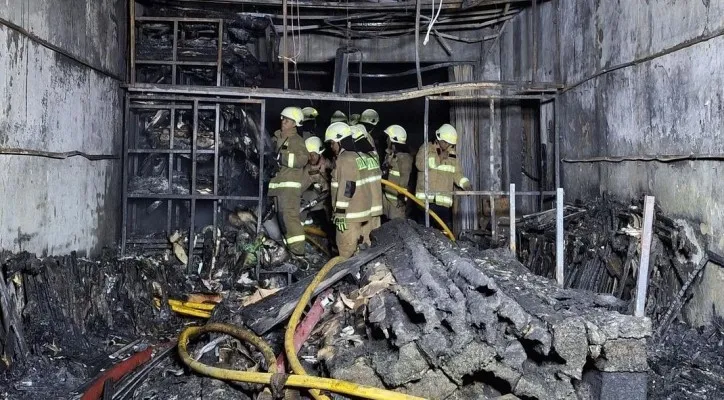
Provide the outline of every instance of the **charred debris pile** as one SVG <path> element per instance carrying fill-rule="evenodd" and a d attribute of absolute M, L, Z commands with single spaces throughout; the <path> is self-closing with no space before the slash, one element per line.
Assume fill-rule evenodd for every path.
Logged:
<path fill-rule="evenodd" d="M 565 239 L 565 287 L 589 290 L 612 295 L 624 301 L 629 301 L 635 293 L 635 284 L 640 257 L 640 246 L 642 226 L 642 202 L 627 204 L 605 199 L 598 203 L 566 206 L 564 213 Z M 670 319 L 669 305 L 683 300 L 684 293 L 708 259 L 707 252 L 694 228 L 687 221 L 670 219 L 657 208 L 654 219 L 648 294 L 646 315 L 651 317 L 655 325 L 671 322 L 662 320 L 665 316 Z M 534 273 L 552 278 L 555 270 L 555 209 L 524 217 L 519 221 L 519 237 L 518 256 L 522 263 Z M 634 303 L 630 301 L 628 313 L 632 313 Z"/>

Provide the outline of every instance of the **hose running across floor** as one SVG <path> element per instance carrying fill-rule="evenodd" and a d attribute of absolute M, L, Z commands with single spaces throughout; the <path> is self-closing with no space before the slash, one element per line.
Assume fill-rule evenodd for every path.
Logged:
<path fill-rule="evenodd" d="M 183 362 L 191 369 L 201 374 L 222 380 L 230 380 L 250 383 L 270 385 L 277 391 L 284 387 L 291 387 L 303 389 L 308 389 L 315 399 L 329 399 L 318 390 L 325 390 L 349 396 L 374 400 L 424 400 L 423 398 L 340 380 L 306 375 L 305 371 L 298 359 L 293 341 L 294 333 L 301 317 L 302 312 L 311 298 L 314 290 L 332 268 L 344 259 L 340 257 L 335 257 L 328 262 L 318 273 L 303 294 L 290 318 L 285 335 L 285 347 L 287 358 L 295 374 L 277 373 L 275 356 L 269 344 L 249 330 L 227 324 L 215 323 L 197 327 L 188 327 L 180 334 L 178 342 L 178 352 Z M 193 359 L 188 351 L 188 342 L 204 333 L 211 332 L 224 333 L 255 346 L 261 351 L 269 368 L 269 373 L 232 370 L 210 366 Z"/>
<path fill-rule="evenodd" d="M 425 203 L 412 194 L 404 188 L 387 180 L 383 179 L 381 181 L 382 184 L 391 188 L 395 190 L 399 193 L 412 200 L 419 206 L 424 210 L 425 208 Z M 432 210 L 428 210 L 429 215 L 433 217 L 433 218 L 443 230 L 445 235 L 451 240 L 455 242 L 455 237 L 453 233 L 440 217 Z"/>

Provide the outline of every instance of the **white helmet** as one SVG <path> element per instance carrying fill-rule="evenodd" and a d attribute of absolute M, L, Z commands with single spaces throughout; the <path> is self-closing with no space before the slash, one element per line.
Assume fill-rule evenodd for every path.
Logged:
<path fill-rule="evenodd" d="M 402 126 L 398 125 L 392 125 L 387 127 L 384 131 L 390 138 L 393 143 L 405 144 L 407 139 L 407 135 L 406 131 Z"/>
<path fill-rule="evenodd" d="M 352 136 L 355 141 L 368 136 L 368 133 L 364 125 L 358 124 L 354 125 L 350 126 L 350 127 L 352 131 Z"/>
<path fill-rule="evenodd" d="M 360 114 L 351 114 L 349 118 L 349 125 L 352 126 L 358 124 L 360 121 Z"/>
<path fill-rule="evenodd" d="M 281 115 L 282 118 L 287 118 L 294 121 L 297 127 L 302 126 L 302 121 L 304 120 L 304 116 L 303 112 L 300 108 L 296 107 L 287 107 L 282 110 Z"/>
<path fill-rule="evenodd" d="M 347 118 L 345 114 L 341 111 L 337 110 L 333 114 L 330 119 L 330 123 L 342 122 L 346 122 Z"/>
<path fill-rule="evenodd" d="M 325 142 L 330 141 L 339 142 L 343 139 L 347 137 L 351 136 L 352 132 L 350 126 L 343 122 L 333 122 L 327 129 L 325 133 Z"/>
<path fill-rule="evenodd" d="M 371 109 L 367 109 L 362 112 L 362 113 L 360 117 L 360 122 L 368 124 L 375 126 L 378 124 L 379 120 L 379 115 L 375 110 Z"/>
<path fill-rule="evenodd" d="M 444 141 L 453 145 L 457 144 L 458 135 L 456 129 L 452 125 L 448 124 L 443 124 L 435 133 L 438 140 Z"/>
<path fill-rule="evenodd" d="M 319 154 L 321 155 L 322 154 L 324 149 L 322 140 L 318 137 L 314 136 L 311 136 L 305 140 L 305 146 L 308 152 L 313 153 Z"/>
<path fill-rule="evenodd" d="M 304 117 L 304 121 L 308 121 L 313 120 L 318 116 L 318 112 L 315 108 L 311 107 L 306 107 L 302 109 L 302 112 Z"/>

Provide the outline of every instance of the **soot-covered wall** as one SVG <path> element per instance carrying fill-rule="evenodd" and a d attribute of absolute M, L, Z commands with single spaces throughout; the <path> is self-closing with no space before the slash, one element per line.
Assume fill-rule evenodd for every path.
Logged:
<path fill-rule="evenodd" d="M 575 0 L 554 0 L 541 3 L 538 21 L 539 52 L 537 77 L 548 68 L 558 69 L 556 78 L 567 87 L 559 97 L 556 125 L 561 139 L 561 157 L 566 158 L 669 154 L 724 154 L 724 104 L 721 93 L 724 82 L 722 59 L 724 42 L 724 1 L 621 0 L 617 1 Z M 724 168 L 721 161 L 687 161 L 683 162 L 562 163 L 563 184 L 568 199 L 591 199 L 607 193 L 624 200 L 652 194 L 665 214 L 690 220 L 715 252 L 724 253 Z M 694 324 L 706 323 L 711 317 L 713 303 L 720 314 L 724 308 L 724 273 L 720 267 L 709 264 L 687 313 Z M 530 8 L 513 22 L 513 27 L 529 27 L 532 22 Z M 559 49 L 545 50 L 546 44 L 559 40 Z M 530 48 L 528 43 L 517 51 L 523 58 Z"/>
<path fill-rule="evenodd" d="M 0 80 L 0 148 L 19 148 L 55 152 L 78 150 L 88 153 L 120 155 L 123 121 L 123 106 L 120 80 L 125 78 L 126 29 L 127 23 L 126 1 L 120 0 L 0 0 Z M 121 160 L 91 161 L 78 156 L 62 160 L 14 155 L 0 155 L 0 250 L 25 250 L 40 254 L 62 254 L 74 250 L 93 254 L 105 245 L 113 245 L 117 236 L 120 204 Z M 73 57 L 67 57 L 52 49 L 54 45 Z"/>

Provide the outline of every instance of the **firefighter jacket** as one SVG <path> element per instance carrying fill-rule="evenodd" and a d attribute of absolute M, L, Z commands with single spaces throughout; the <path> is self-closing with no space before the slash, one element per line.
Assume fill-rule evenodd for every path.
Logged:
<path fill-rule="evenodd" d="M 279 164 L 279 170 L 270 181 L 268 195 L 271 196 L 279 196 L 292 193 L 301 194 L 303 175 L 303 169 L 308 161 L 308 154 L 302 137 L 298 135 L 295 128 L 294 133 L 287 137 L 283 137 L 281 131 L 275 131 L 273 139 L 277 160 Z"/>
<path fill-rule="evenodd" d="M 370 216 L 374 217 L 383 215 L 382 198 L 383 200 L 381 183 L 382 175 L 379 160 L 376 151 L 368 154 L 362 153 L 357 153 L 359 157 L 363 160 L 366 167 L 362 177 L 365 190 L 369 193 L 370 203 Z"/>
<path fill-rule="evenodd" d="M 410 175 L 412 171 L 413 160 L 411 154 L 404 152 L 387 152 L 386 155 L 384 164 L 386 165 L 387 175 L 387 180 L 404 188 L 407 188 L 409 183 Z M 385 198 L 395 202 L 401 195 L 394 189 L 387 187 L 383 187 Z"/>
<path fill-rule="evenodd" d="M 335 168 L 332 172 L 331 177 L 331 198 L 335 218 L 345 218 L 349 222 L 362 222 L 370 220 L 371 216 L 371 204 L 370 193 L 366 188 L 365 176 L 367 169 L 367 163 L 358 153 L 350 151 L 342 150 L 337 157 Z"/>
<path fill-rule="evenodd" d="M 428 198 L 430 202 L 444 207 L 452 207 L 453 203 L 453 197 L 449 194 L 434 194 L 437 192 L 452 192 L 455 185 L 464 188 L 470 185 L 469 180 L 463 175 L 461 167 L 453 148 L 449 148 L 447 152 L 442 151 L 438 143 L 432 143 L 428 145 L 428 151 L 426 155 L 422 146 L 416 155 L 415 165 L 418 171 L 416 194 L 417 198 L 424 201 L 426 197 L 425 192 L 425 182 L 424 169 L 426 164 L 428 168 Z"/>

